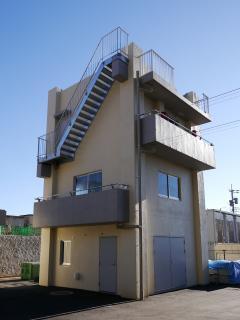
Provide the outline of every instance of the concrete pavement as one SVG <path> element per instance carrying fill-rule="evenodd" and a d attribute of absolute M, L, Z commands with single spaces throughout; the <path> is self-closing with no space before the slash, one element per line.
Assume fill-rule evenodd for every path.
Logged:
<path fill-rule="evenodd" d="M 215 320 L 240 320 L 240 288 L 228 287 L 216 290 L 199 290 L 187 289 L 174 292 L 157 295 L 148 298 L 143 302 L 130 302 L 111 306 L 107 306 L 97 309 L 74 313 L 57 317 L 53 320 L 76 320 L 80 319 L 89 320 L 94 320 L 98 319 L 111 320 L 115 319 L 120 320 L 150 319 L 153 320 L 204 320 L 208 319 Z"/>

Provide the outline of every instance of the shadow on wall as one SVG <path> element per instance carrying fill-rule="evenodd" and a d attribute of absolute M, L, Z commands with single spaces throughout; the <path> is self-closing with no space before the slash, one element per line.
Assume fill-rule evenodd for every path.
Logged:
<path fill-rule="evenodd" d="M 51 287 L 42 287 L 29 281 L 17 281 L 15 282 L 10 282 L 0 283 L 0 301 L 1 319 L 23 320 L 30 319 L 45 319 L 77 312 L 83 311 L 89 309 L 102 307 L 108 305 L 118 304 L 130 301 L 131 300 L 124 299 L 118 296 L 93 292 L 81 290 Z"/>

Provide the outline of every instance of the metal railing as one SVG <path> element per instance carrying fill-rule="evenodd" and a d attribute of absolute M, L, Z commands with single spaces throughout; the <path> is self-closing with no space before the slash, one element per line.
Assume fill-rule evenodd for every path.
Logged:
<path fill-rule="evenodd" d="M 140 77 L 150 72 L 154 72 L 161 78 L 169 84 L 174 87 L 174 68 L 153 50 L 149 50 L 138 57 L 139 59 L 139 72 Z"/>
<path fill-rule="evenodd" d="M 168 121 L 173 124 L 180 128 L 186 132 L 199 139 L 204 141 L 209 144 L 209 145 L 214 146 L 213 143 L 210 142 L 198 134 L 197 131 L 193 130 L 190 129 L 186 127 L 180 123 L 176 121 L 167 115 L 163 112 L 161 112 L 158 110 L 153 110 L 151 111 L 140 115 L 140 118 L 144 118 L 151 115 L 155 114 L 159 115 L 159 116 L 167 121 Z M 181 137 L 181 135 L 177 136 L 175 138 Z"/>
<path fill-rule="evenodd" d="M 69 101 L 65 110 L 62 114 L 58 122 L 54 131 L 50 132 L 38 138 L 38 159 L 42 160 L 46 158 L 50 154 L 55 154 L 57 146 L 64 132 L 68 126 L 71 122 L 71 119 L 74 114 L 77 107 L 81 101 L 86 91 L 88 85 L 97 71 L 101 63 L 108 58 L 120 53 L 127 57 L 128 55 L 128 35 L 122 28 L 118 27 L 101 38 L 95 50 L 93 55 L 84 72 L 72 96 Z"/>
<path fill-rule="evenodd" d="M 56 199 L 66 197 L 80 196 L 89 193 L 94 192 L 98 192 L 107 190 L 116 189 L 128 190 L 129 188 L 129 186 L 125 184 L 111 184 L 109 185 L 93 187 L 88 189 L 79 189 L 73 190 L 69 192 L 59 194 L 55 194 L 47 197 L 38 197 L 34 199 L 38 201 L 38 202 L 43 201 Z"/>
<path fill-rule="evenodd" d="M 202 99 L 198 100 L 194 102 L 193 102 L 196 106 L 197 104 L 197 107 L 205 113 L 209 114 L 209 97 L 207 95 L 203 94 L 202 95 Z"/>
<path fill-rule="evenodd" d="M 139 73 L 140 77 L 150 72 L 155 72 L 158 76 L 169 84 L 173 87 L 174 87 L 174 68 L 160 56 L 153 50 L 149 50 L 138 57 L 139 59 Z M 206 113 L 209 114 L 209 97 L 204 94 L 202 94 L 202 99 L 192 102 L 195 105 L 201 110 Z"/>

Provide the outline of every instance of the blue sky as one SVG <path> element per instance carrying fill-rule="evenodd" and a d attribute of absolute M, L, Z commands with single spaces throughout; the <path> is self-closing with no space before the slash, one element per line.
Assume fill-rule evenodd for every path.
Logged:
<path fill-rule="evenodd" d="M 205 92 L 209 97 L 224 91 L 240 87 L 240 46 L 239 42 L 240 30 L 240 2 L 232 0 L 225 1 L 205 0 L 198 1 L 174 0 L 163 1 L 127 0 L 118 1 L 42 0 L 2 0 L 0 8 L 0 120 L 0 206 L 12 214 L 32 213 L 34 198 L 42 194 L 43 180 L 36 178 L 37 137 L 45 132 L 47 101 L 47 93 L 50 88 L 57 86 L 64 88 L 79 80 L 101 36 L 120 25 L 130 33 L 130 41 L 136 42 L 145 50 L 153 48 L 175 68 L 175 83 L 179 92 L 184 93 L 191 90 L 195 90 L 200 93 Z M 206 207 L 226 208 L 228 204 L 228 190 L 231 183 L 240 189 L 239 157 L 240 157 L 239 145 L 240 127 L 204 136 L 215 144 L 217 164 L 217 169 L 205 173 Z M 210 109 L 214 125 L 240 118 L 240 98 L 215 105 Z"/>

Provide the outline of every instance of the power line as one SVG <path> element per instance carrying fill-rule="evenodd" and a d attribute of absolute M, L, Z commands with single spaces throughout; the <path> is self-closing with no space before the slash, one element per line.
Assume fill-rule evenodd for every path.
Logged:
<path fill-rule="evenodd" d="M 240 122 L 240 118 L 239 120 L 236 120 L 228 122 L 221 124 L 206 128 L 202 129 L 200 129 L 201 133 L 203 131 L 209 130 L 220 127 L 235 123 Z"/>
<path fill-rule="evenodd" d="M 235 92 L 240 90 L 240 86 L 239 88 L 233 89 L 219 94 L 211 97 L 209 97 L 209 100 L 215 99 L 222 96 Z"/>

